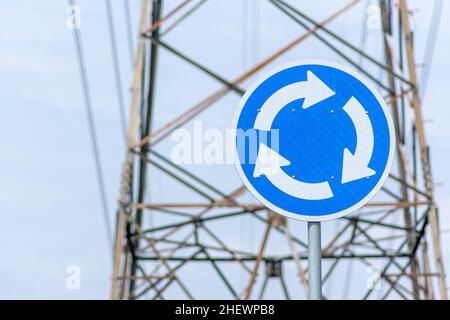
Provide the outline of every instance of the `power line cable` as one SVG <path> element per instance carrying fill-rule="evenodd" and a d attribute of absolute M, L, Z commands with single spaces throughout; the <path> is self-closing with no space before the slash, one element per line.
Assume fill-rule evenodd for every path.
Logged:
<path fill-rule="evenodd" d="M 364 5 L 363 8 L 363 17 L 361 21 L 361 26 L 359 44 L 359 48 L 364 51 L 365 49 L 367 36 L 367 22 L 368 14 L 369 0 L 366 0 Z M 359 55 L 359 65 L 363 66 L 362 65 L 364 61 L 364 57 L 363 55 Z"/>
<path fill-rule="evenodd" d="M 361 22 L 361 26 L 359 42 L 359 47 L 361 50 L 365 50 L 368 33 L 367 32 L 367 20 L 368 16 L 369 0 L 365 0 L 365 4 L 363 6 L 363 17 Z M 344 283 L 343 300 L 347 300 L 349 295 L 352 279 L 353 260 L 348 262 L 347 268 L 347 272 Z M 364 56 L 359 54 L 359 60 L 358 65 L 362 66 L 364 62 Z"/>
<path fill-rule="evenodd" d="M 121 125 L 121 127 L 124 139 L 126 139 L 127 135 L 127 128 L 126 121 L 125 108 L 123 96 L 122 91 L 122 82 L 120 73 L 120 69 L 118 56 L 116 42 L 116 37 L 113 18 L 112 14 L 112 10 L 110 0 L 105 0 L 107 15 L 108 25 L 113 63 L 114 75 L 115 79 L 116 91 L 119 109 L 119 114 Z"/>
<path fill-rule="evenodd" d="M 424 57 L 423 61 L 427 64 L 422 70 L 420 76 L 419 84 L 420 96 L 423 103 L 427 86 L 431 67 L 435 49 L 437 36 L 442 15 L 443 7 L 443 0 L 435 0 L 434 2 L 432 15 L 431 20 L 431 24 L 429 30 L 425 48 Z"/>
<path fill-rule="evenodd" d="M 107 201 L 103 172 L 98 143 L 95 120 L 92 106 L 91 95 L 89 87 L 87 72 L 81 35 L 79 30 L 75 25 L 72 30 L 78 61 L 80 76 L 82 87 L 86 110 L 88 126 L 92 147 L 97 178 L 101 203 L 103 211 L 103 217 L 106 230 L 107 238 L 110 248 L 113 248 L 111 225 L 109 217 L 109 211 Z M 70 6 L 75 7 L 77 3 L 73 0 L 67 0 Z"/>

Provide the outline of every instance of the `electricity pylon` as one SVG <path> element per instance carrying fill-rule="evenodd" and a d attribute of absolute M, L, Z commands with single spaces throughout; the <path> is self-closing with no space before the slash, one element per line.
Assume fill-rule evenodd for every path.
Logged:
<path fill-rule="evenodd" d="M 332 21 L 351 18 L 348 14 L 363 1 L 353 0 L 323 20 L 317 21 L 298 8 L 281 0 L 268 0 L 273 9 L 283 13 L 285 19 L 290 19 L 298 32 L 294 39 L 277 50 L 267 53 L 263 59 L 242 74 L 230 80 L 198 60 L 176 49 L 176 43 L 170 43 L 164 39 L 187 20 L 195 18 L 195 13 L 206 1 L 184 0 L 166 12 L 162 9 L 162 0 L 143 1 L 140 20 L 140 34 L 135 64 L 127 148 L 123 168 L 117 221 L 111 299 L 229 298 L 243 299 L 274 298 L 304 298 L 308 285 L 305 223 L 288 220 L 271 212 L 252 198 L 236 177 L 233 189 L 226 180 L 234 175 L 233 168 L 219 166 L 186 166 L 175 163 L 165 142 L 178 128 L 188 128 L 208 110 L 205 122 L 234 113 L 236 105 L 248 82 L 269 64 L 278 62 L 289 51 L 301 46 L 306 39 L 315 38 L 324 50 L 328 50 L 377 86 L 384 96 L 394 120 L 397 141 L 396 160 L 388 179 L 380 192 L 365 206 L 352 215 L 324 225 L 322 254 L 324 272 L 325 298 L 384 299 L 447 299 L 445 274 L 440 244 L 438 211 L 434 200 L 429 148 L 425 135 L 409 12 L 406 0 L 394 3 L 384 0 L 378 3 L 380 22 L 380 40 L 376 47 L 381 49 L 382 59 L 375 58 L 370 51 L 355 45 L 328 26 Z M 168 117 L 170 106 L 158 106 L 156 96 L 162 88 L 158 81 L 165 70 L 157 70 L 158 60 L 163 53 L 193 68 L 187 76 L 190 88 L 195 88 L 194 69 L 210 78 L 218 88 L 155 129 L 151 125 Z M 182 75 L 173 74 L 172 89 Z M 220 110 L 211 108 L 229 98 Z M 161 201 L 163 191 L 172 201 Z M 183 96 L 175 100 L 184 104 Z M 191 96 L 199 90 L 188 90 Z M 210 7 L 218 3 L 210 1 Z"/>

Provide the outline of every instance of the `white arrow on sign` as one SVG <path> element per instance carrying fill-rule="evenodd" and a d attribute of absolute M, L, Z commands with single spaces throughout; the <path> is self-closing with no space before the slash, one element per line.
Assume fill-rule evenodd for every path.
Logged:
<path fill-rule="evenodd" d="M 290 161 L 280 155 L 262 143 L 260 143 L 257 158 L 253 175 L 254 177 L 258 177 L 262 175 L 266 176 L 272 184 L 285 193 L 295 197 L 307 200 L 319 200 L 333 197 L 332 191 L 327 181 L 318 183 L 308 183 L 297 180 L 291 177 L 284 172 L 280 167 L 290 165 Z"/>
<path fill-rule="evenodd" d="M 291 102 L 298 99 L 304 98 L 302 108 L 306 109 L 334 95 L 335 93 L 315 75 L 311 71 L 307 71 L 307 80 L 305 81 L 293 83 L 282 88 L 269 97 L 260 109 L 254 124 L 254 128 L 260 130 L 269 131 L 271 128 L 273 120 L 281 109 Z"/>
<path fill-rule="evenodd" d="M 344 105 L 343 109 L 352 120 L 356 130 L 356 145 L 355 152 L 352 154 L 349 149 L 345 148 L 343 155 L 343 166 L 341 183 L 345 183 L 349 182 L 374 175 L 376 172 L 368 166 L 372 156 L 374 144 L 374 137 L 373 130 L 370 119 L 363 107 L 358 100 L 353 97 Z"/>

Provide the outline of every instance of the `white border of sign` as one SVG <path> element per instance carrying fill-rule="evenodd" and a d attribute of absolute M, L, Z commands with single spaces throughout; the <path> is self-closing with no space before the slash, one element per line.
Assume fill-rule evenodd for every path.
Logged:
<path fill-rule="evenodd" d="M 298 60 L 283 64 L 273 69 L 251 84 L 240 101 L 232 123 L 232 129 L 237 131 L 237 126 L 240 115 L 243 108 L 248 99 L 259 86 L 266 80 L 273 75 L 285 69 L 297 66 L 314 64 L 327 66 L 335 68 L 350 74 L 364 84 L 374 95 L 380 104 L 386 117 L 389 131 L 390 141 L 390 148 L 387 163 L 383 173 L 377 184 L 362 200 L 350 207 L 340 211 L 321 216 L 314 216 L 295 213 L 280 208 L 270 202 L 261 195 L 252 185 L 248 180 L 242 169 L 237 152 L 236 139 L 233 139 L 233 153 L 235 168 L 240 178 L 244 184 L 249 190 L 253 196 L 264 205 L 273 211 L 280 214 L 293 219 L 305 221 L 324 221 L 336 219 L 352 213 L 367 203 L 378 191 L 382 186 L 388 175 L 391 169 L 395 152 L 395 145 L 396 141 L 394 127 L 391 116 L 384 100 L 375 88 L 371 84 L 364 80 L 362 76 L 346 67 L 335 63 L 322 60 Z"/>

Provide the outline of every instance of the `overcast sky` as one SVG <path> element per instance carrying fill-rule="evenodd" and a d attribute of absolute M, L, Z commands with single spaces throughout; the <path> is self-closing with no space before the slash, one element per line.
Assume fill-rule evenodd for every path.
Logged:
<path fill-rule="evenodd" d="M 2 1 L 0 12 L 0 103 L 1 156 L 0 193 L 3 220 L 0 226 L 0 240 L 3 259 L 0 265 L 0 298 L 108 298 L 111 272 L 111 249 L 108 244 L 101 209 L 72 35 L 66 27 L 67 2 L 46 0 Z M 247 29 L 243 22 L 254 19 L 253 5 L 245 7 L 241 1 L 210 0 L 191 19 L 183 31 L 166 39 L 231 80 L 301 32 L 285 17 L 264 1 L 259 5 L 260 22 Z M 119 124 L 105 6 L 103 0 L 80 0 L 82 34 L 105 175 L 110 218 L 113 222 L 124 148 Z M 450 59 L 450 2 L 445 0 L 442 20 L 423 109 L 436 186 L 437 203 L 440 209 L 442 229 L 450 229 L 450 150 L 449 105 L 448 100 Z M 210 91 L 219 86 L 199 77 L 200 89 L 191 86 L 191 78 L 174 83 L 173 76 L 180 61 L 162 54 L 158 100 L 175 104 L 182 95 L 184 104 L 170 110 L 157 109 L 156 127 L 178 114 L 187 106 L 198 100 L 200 93 Z M 126 89 L 130 85 L 131 67 L 126 38 L 122 0 L 112 0 L 122 79 Z M 421 62 L 431 12 L 430 1 L 410 1 L 415 12 L 413 24 L 416 32 L 417 62 Z M 332 27 L 358 44 L 362 8 L 360 4 L 351 13 L 355 19 L 337 19 Z M 320 58 L 343 62 L 327 50 L 315 51 L 317 43 L 307 41 L 307 49 L 288 52 L 280 62 L 303 58 Z M 321 6 L 309 4 L 303 10 L 320 21 L 338 7 L 334 1 L 325 1 Z M 66 268 L 71 265 L 81 266 L 82 284 L 80 290 L 67 290 L 66 285 Z M 450 266 L 450 231 L 441 235 L 447 270 Z M 131 10 L 134 32 L 138 31 L 139 1 L 132 1 Z M 207 126 L 226 128 L 220 120 L 211 116 Z M 170 198 L 170 193 L 160 187 L 156 196 Z M 164 13 L 180 1 L 167 1 Z M 370 31 L 368 39 L 376 39 L 376 31 Z M 127 108 L 130 95 L 125 91 Z M 234 46 L 240 50 L 226 50 Z"/>

